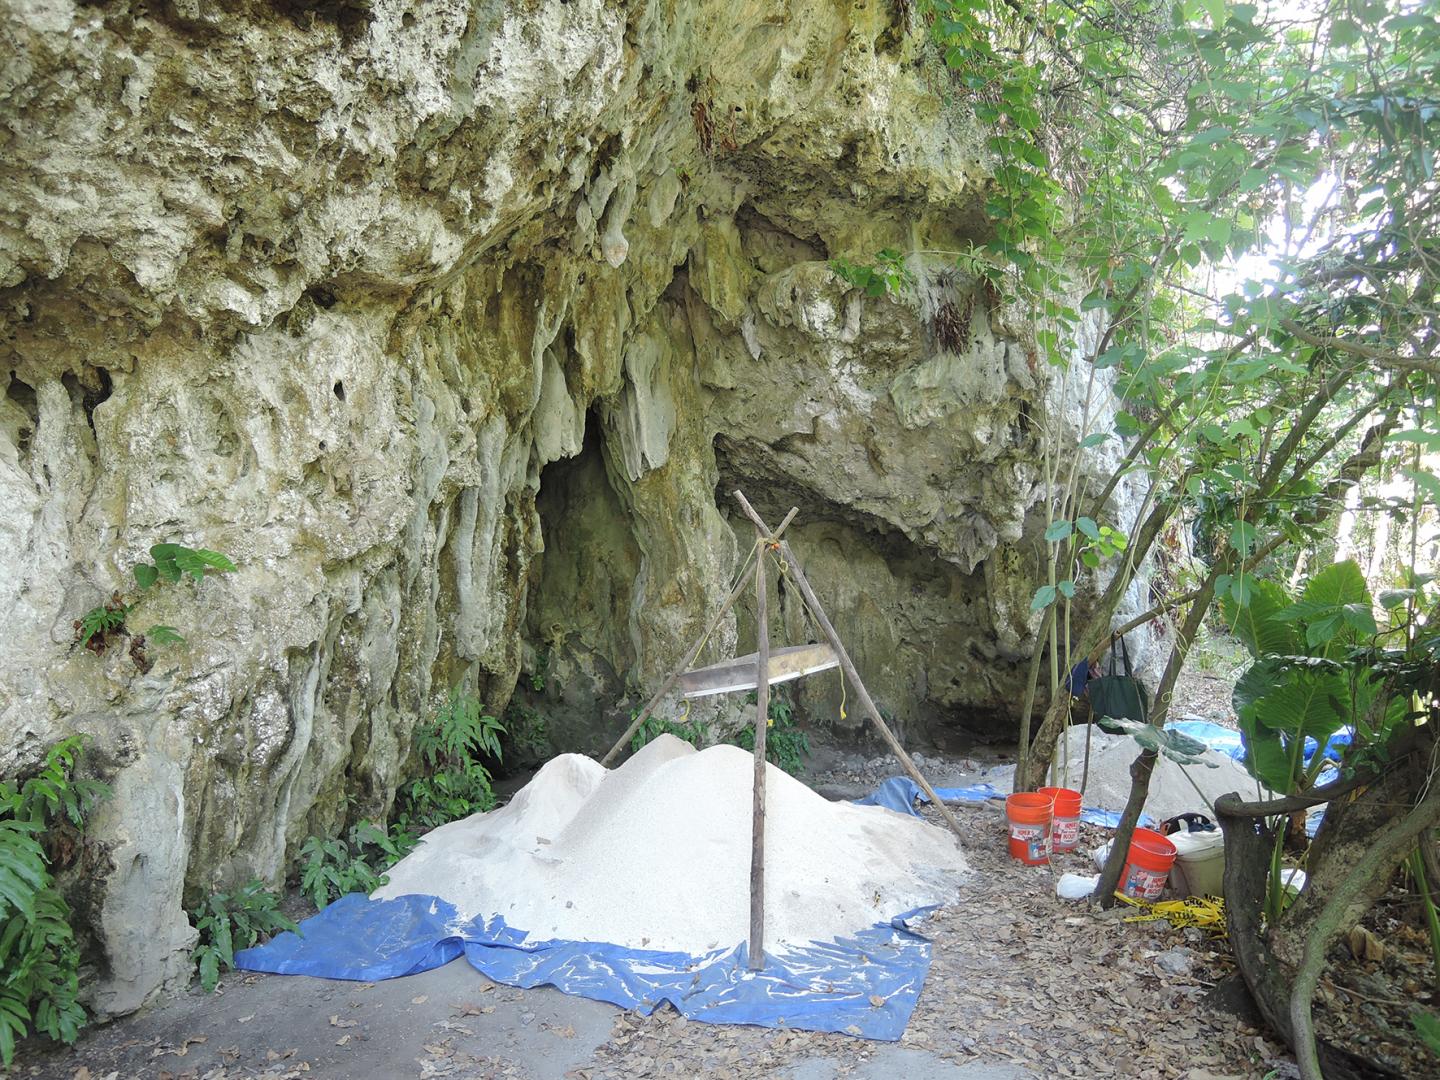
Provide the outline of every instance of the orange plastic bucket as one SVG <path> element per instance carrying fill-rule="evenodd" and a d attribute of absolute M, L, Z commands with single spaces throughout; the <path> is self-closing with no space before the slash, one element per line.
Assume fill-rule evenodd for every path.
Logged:
<path fill-rule="evenodd" d="M 1127 855 L 1127 862 L 1122 880 L 1122 892 L 1127 898 L 1156 901 L 1163 891 L 1169 872 L 1176 858 L 1177 850 L 1172 842 L 1155 830 L 1136 828 Z"/>
<path fill-rule="evenodd" d="M 1009 852 L 1011 857 L 1030 865 L 1046 864 L 1049 860 L 1051 823 L 1053 812 L 1053 801 L 1049 795 L 1038 793 L 1011 794 L 1005 801 L 1009 835 Z"/>
<path fill-rule="evenodd" d="M 1050 796 L 1053 801 L 1052 838 L 1052 851 L 1059 852 L 1074 850 L 1078 843 L 1081 811 L 1081 793 L 1072 789 L 1047 787 L 1038 789 L 1038 794 Z"/>

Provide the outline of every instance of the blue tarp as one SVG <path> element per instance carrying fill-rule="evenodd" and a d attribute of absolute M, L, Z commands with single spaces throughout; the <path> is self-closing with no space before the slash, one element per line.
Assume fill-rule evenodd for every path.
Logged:
<path fill-rule="evenodd" d="M 1193 719 L 1187 719 L 1166 724 L 1166 729 L 1176 731 L 1202 742 L 1208 747 L 1243 763 L 1246 755 L 1242 737 L 1239 732 L 1208 721 Z M 1353 729 L 1347 726 L 1337 731 L 1328 738 L 1323 751 L 1324 757 L 1332 761 L 1339 761 L 1344 748 L 1352 742 Z M 1304 763 L 1308 767 L 1319 745 L 1315 739 L 1306 736 L 1304 750 Z"/>
<path fill-rule="evenodd" d="M 931 944 L 906 924 L 927 912 L 917 911 L 834 942 L 768 952 L 763 970 L 749 972 L 746 944 L 700 957 L 588 942 L 531 940 L 499 918 L 460 920 L 454 907 L 434 897 L 410 895 L 383 901 L 352 893 L 301 924 L 301 934 L 284 932 L 267 944 L 236 953 L 237 969 L 369 981 L 420 973 L 463 956 L 474 967 L 496 982 L 527 988 L 544 985 L 648 1014 L 667 1001 L 688 1019 L 845 1033 L 892 1042 L 902 1037 L 930 967 Z"/>
<path fill-rule="evenodd" d="M 1191 737 L 1243 764 L 1246 753 L 1240 733 L 1204 720 L 1184 720 L 1166 724 L 1167 729 L 1178 731 Z M 1344 749 L 1353 739 L 1353 728 L 1345 726 L 1327 738 L 1323 753 L 1328 761 L 1338 762 Z M 1309 836 L 1315 837 L 1324 815 L 1324 806 L 1312 808 L 1307 814 L 1306 831 Z M 1340 772 L 1334 765 L 1325 764 L 1316 776 L 1316 786 L 1323 786 L 1340 779 Z M 1306 736 L 1304 748 L 1304 763 L 1308 769 L 1319 746 L 1316 739 Z"/>
<path fill-rule="evenodd" d="M 926 804 L 929 800 L 916 782 L 907 777 L 892 777 L 881 784 L 873 793 L 855 802 L 860 805 L 876 805 L 914 816 L 920 816 L 914 804 L 916 800 Z M 988 783 L 959 788 L 935 788 L 935 792 L 943 802 L 980 801 L 1003 799 L 1004 795 Z M 1118 827 L 1121 813 L 1093 807 L 1083 807 L 1080 820 L 1093 824 L 1111 828 Z M 1147 815 L 1142 815 L 1142 824 L 1150 820 Z"/>

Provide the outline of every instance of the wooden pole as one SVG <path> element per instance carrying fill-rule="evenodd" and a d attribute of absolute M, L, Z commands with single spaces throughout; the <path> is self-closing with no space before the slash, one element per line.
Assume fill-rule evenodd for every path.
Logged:
<path fill-rule="evenodd" d="M 681 674 L 691 666 L 716 628 L 755 576 L 759 563 L 758 558 L 756 566 L 743 574 L 712 619 L 705 631 L 695 642 L 679 666 L 672 671 L 660 688 L 635 718 L 627 729 L 600 761 L 601 766 L 607 766 L 638 731 L 677 682 Z M 780 537 L 798 513 L 798 508 L 792 507 L 773 536 L 776 540 Z"/>
<path fill-rule="evenodd" d="M 752 826 L 752 852 L 750 878 L 750 918 L 749 969 L 757 971 L 764 967 L 764 879 L 766 750 L 768 722 L 769 680 L 768 579 L 765 565 L 770 550 L 766 534 L 757 530 L 759 547 L 755 577 L 757 585 L 757 673 Z"/>
<path fill-rule="evenodd" d="M 843 644 L 815 594 L 788 544 L 781 541 L 781 553 L 806 605 L 837 655 L 842 669 L 854 688 L 863 708 L 906 771 L 937 808 L 959 839 L 961 835 L 959 824 L 905 751 L 881 716 Z M 746 514 L 763 534 L 767 531 L 764 523 L 738 489 L 734 494 Z"/>

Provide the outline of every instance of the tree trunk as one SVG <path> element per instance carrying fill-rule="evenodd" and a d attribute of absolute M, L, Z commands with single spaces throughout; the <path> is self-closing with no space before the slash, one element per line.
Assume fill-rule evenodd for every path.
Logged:
<path fill-rule="evenodd" d="M 1322 802 L 1328 792 L 1249 805 L 1232 793 L 1217 800 L 1215 808 L 1226 840 L 1224 889 L 1228 935 L 1240 972 L 1267 1023 L 1304 1059 L 1304 1048 L 1298 1047 L 1293 1000 L 1297 977 L 1305 973 L 1309 945 L 1310 979 L 1318 974 L 1325 947 L 1356 922 L 1388 886 L 1413 844 L 1387 851 L 1381 840 L 1411 818 L 1425 779 L 1434 737 L 1426 729 L 1408 728 L 1393 739 L 1385 772 L 1362 785 L 1356 782 L 1335 785 L 1325 820 L 1310 852 L 1306 887 L 1271 929 L 1261 926 L 1274 835 L 1264 819 L 1278 816 L 1282 828 L 1289 812 Z M 1361 1080 L 1398 1075 L 1375 1063 L 1316 1037 L 1312 1061 L 1326 1080 Z M 1411 828 L 1422 827 L 1424 815 L 1440 818 L 1440 791 L 1430 791 L 1418 810 L 1422 818 L 1410 821 Z M 1361 881 L 1349 881 L 1359 865 L 1365 867 Z M 1308 1032 L 1300 1031 L 1298 1038 L 1309 1045 Z M 1308 1013 L 1309 993 L 1303 1003 Z"/>
<path fill-rule="evenodd" d="M 1157 757 L 1154 751 L 1144 750 L 1131 767 L 1132 787 L 1096 889 L 1099 904 L 1103 908 L 1113 907 L 1115 901 L 1114 893 L 1125 864 L 1131 839 L 1149 792 L 1150 783 Z M 1231 563 L 1228 558 L 1220 561 L 1203 582 L 1181 629 L 1177 636 L 1159 686 L 1149 719 L 1153 726 L 1163 729 L 1176 681 L 1185 662 L 1189 645 L 1198 632 L 1214 594 L 1216 577 Z"/>

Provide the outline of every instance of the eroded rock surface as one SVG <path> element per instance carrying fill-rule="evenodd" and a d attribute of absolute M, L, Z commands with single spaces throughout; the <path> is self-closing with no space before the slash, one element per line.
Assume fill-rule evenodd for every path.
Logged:
<path fill-rule="evenodd" d="M 1107 422 L 1106 385 L 1063 380 L 1041 361 L 1018 314 L 998 310 L 941 255 L 915 255 L 918 289 L 904 301 L 865 297 L 829 273 L 827 260 L 879 250 L 952 251 L 983 235 L 984 139 L 962 109 L 942 107 L 932 81 L 943 78 L 886 2 L 706 0 L 676 4 L 592 0 L 89 3 L 11 0 L 0 9 L 0 465 L 0 772 L 26 765 L 63 733 L 84 732 L 115 791 L 93 826 L 81 915 L 97 938 L 93 1009 L 127 1013 L 188 972 L 186 903 L 255 876 L 276 881 L 301 841 L 387 808 L 418 722 L 462 680 L 498 709 L 526 671 L 525 695 L 548 713 L 555 749 L 603 748 L 700 630 L 751 541 L 725 494 L 740 483 L 766 514 L 802 509 L 791 539 L 877 695 L 911 733 L 942 741 L 964 724 L 996 731 L 1012 723 L 1029 651 L 1043 431 L 1070 445 Z M 176 626 L 189 644 L 153 650 L 148 673 L 117 647 L 100 656 L 74 646 L 73 619 L 130 583 L 130 567 L 160 540 L 214 548 L 235 558 L 239 572 L 146 594 L 131 624 Z M 834 680 L 802 691 L 816 717 L 839 715 Z M 1083 477 L 1101 474 L 1118 452 L 1101 447 L 1080 458 Z M 744 619 L 721 630 L 716 648 L 749 647 Z M 790 593 L 780 613 L 792 638 L 808 632 Z"/>

